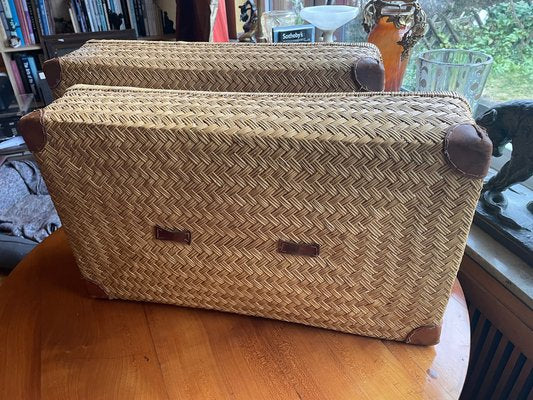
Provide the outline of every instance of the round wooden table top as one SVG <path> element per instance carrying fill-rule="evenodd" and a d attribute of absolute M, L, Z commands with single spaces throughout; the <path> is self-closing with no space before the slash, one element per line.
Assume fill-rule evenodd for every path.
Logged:
<path fill-rule="evenodd" d="M 444 319 L 441 343 L 433 347 L 421 347 L 270 320 L 166 305 L 89 298 L 63 231 L 59 230 L 34 249 L 18 266 L 0 287 L 0 399 L 243 399 L 351 399 L 458 399 L 467 372 L 470 344 L 469 319 L 462 289 L 456 282 Z"/>

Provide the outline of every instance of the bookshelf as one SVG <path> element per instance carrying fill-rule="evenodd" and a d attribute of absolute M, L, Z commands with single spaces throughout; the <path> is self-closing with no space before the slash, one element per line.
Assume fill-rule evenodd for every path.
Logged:
<path fill-rule="evenodd" d="M 134 29 L 139 38 L 145 40 L 175 40 L 174 25 L 175 5 L 174 0 L 0 0 L 0 61 L 13 89 L 19 110 L 24 111 L 41 106 L 37 84 L 42 65 L 45 60 L 44 40 L 64 34 L 80 33 L 80 37 L 87 37 L 94 33 L 107 32 L 119 30 Z M 21 47 L 11 47 L 9 38 L 15 36 L 22 41 Z"/>

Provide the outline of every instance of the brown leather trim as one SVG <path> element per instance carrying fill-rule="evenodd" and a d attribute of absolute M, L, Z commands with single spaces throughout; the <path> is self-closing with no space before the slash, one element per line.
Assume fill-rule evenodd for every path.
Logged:
<path fill-rule="evenodd" d="M 189 246 L 191 243 L 191 232 L 187 230 L 170 230 L 166 229 L 156 226 L 155 229 L 155 238 L 159 240 L 171 241 L 188 244 Z"/>
<path fill-rule="evenodd" d="M 406 338 L 405 343 L 417 345 L 421 345 L 426 346 L 439 344 L 440 340 L 441 330 L 441 325 L 428 325 L 419 327 L 411 331 Z"/>
<path fill-rule="evenodd" d="M 469 124 L 458 124 L 448 129 L 444 141 L 444 154 L 448 162 L 452 165 L 455 170 L 468 177 L 478 179 L 486 176 L 489 169 L 492 153 L 492 143 L 484 129 L 477 125 Z"/>
<path fill-rule="evenodd" d="M 312 243 L 314 244 L 297 243 L 280 240 L 278 242 L 278 251 L 279 253 L 295 255 L 315 257 L 319 255 L 320 249 L 320 245 Z"/>
<path fill-rule="evenodd" d="M 62 76 L 61 71 L 61 67 L 59 58 L 54 58 L 48 60 L 44 62 L 43 67 L 43 71 L 46 77 L 47 82 L 50 88 L 53 89 L 57 87 L 60 84 Z"/>
<path fill-rule="evenodd" d="M 36 110 L 22 117 L 17 124 L 17 129 L 22 135 L 27 146 L 28 146 L 29 150 L 35 153 L 40 151 L 46 146 L 47 137 L 43 122 L 44 112 L 41 108 L 41 110 Z"/>
<path fill-rule="evenodd" d="M 101 287 L 94 283 L 85 279 L 83 279 L 88 295 L 93 298 L 110 299 L 110 298 Z"/>
<path fill-rule="evenodd" d="M 385 83 L 385 74 L 384 67 L 381 60 L 369 57 L 364 57 L 356 61 L 356 62 L 352 67 L 352 76 L 354 80 L 360 87 L 363 91 L 383 91 Z"/>

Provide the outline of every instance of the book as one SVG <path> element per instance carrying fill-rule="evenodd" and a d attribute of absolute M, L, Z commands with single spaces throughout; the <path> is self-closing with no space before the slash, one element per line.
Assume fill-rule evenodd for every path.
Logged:
<path fill-rule="evenodd" d="M 41 101 L 41 97 L 40 92 L 38 87 L 39 75 L 37 64 L 34 57 L 32 56 L 28 56 L 28 61 L 31 73 L 35 87 L 35 93 L 34 91 L 36 101 Z"/>
<path fill-rule="evenodd" d="M 91 0 L 82 0 L 86 10 L 86 14 L 89 21 L 90 28 L 90 32 L 94 32 L 98 31 L 98 30 L 94 16 L 94 12 L 92 8 L 92 4 Z"/>
<path fill-rule="evenodd" d="M 15 54 L 13 57 L 14 61 L 15 59 L 17 69 L 18 69 L 23 87 L 23 91 L 20 93 L 32 93 L 31 90 L 27 76 L 25 73 L 24 68 L 22 61 L 22 55 L 20 54 Z"/>
<path fill-rule="evenodd" d="M 32 27 L 30 15 L 29 10 L 29 8 L 26 0 L 20 0 L 21 2 L 25 18 L 25 19 L 29 34 L 29 40 L 31 44 L 35 44 L 36 43 L 35 34 Z"/>
<path fill-rule="evenodd" d="M 113 28 L 110 23 L 109 18 L 109 11 L 107 7 L 107 2 L 104 0 L 99 0 L 99 5 L 104 18 L 104 23 L 106 27 L 105 30 L 112 30 Z"/>
<path fill-rule="evenodd" d="M 128 10 L 128 14 L 130 19 L 131 26 L 135 31 L 137 36 L 139 36 L 139 32 L 136 20 L 135 12 L 134 11 L 135 9 L 134 4 L 134 0 L 125 0 L 127 3 Z"/>
<path fill-rule="evenodd" d="M 25 15 L 22 4 L 22 0 L 14 0 L 15 7 L 17 18 L 18 16 L 19 23 L 21 27 L 22 33 L 24 40 L 24 45 L 28 45 L 31 44 L 29 32 L 27 25 L 26 18 L 25 20 Z"/>
<path fill-rule="evenodd" d="M 14 28 L 15 34 L 11 36 L 16 36 L 21 42 L 21 46 L 25 45 L 24 37 L 22 31 L 22 30 L 19 19 L 17 15 L 15 4 L 14 0 L 7 0 L 8 6 L 7 8 L 10 10 L 11 26 Z M 6 11 L 5 7 L 3 11 Z M 6 13 L 6 18 L 7 16 L 7 11 Z"/>
<path fill-rule="evenodd" d="M 72 24 L 74 32 L 75 33 L 80 33 L 81 31 L 78 20 L 76 14 L 74 10 L 73 3 L 71 0 L 70 3 L 68 10 L 69 10 L 69 14 Z"/>
<path fill-rule="evenodd" d="M 121 23 L 120 29 L 125 29 L 125 25 L 127 10 L 124 10 L 122 6 L 122 2 L 119 0 L 112 0 L 111 2 L 115 4 L 115 7 L 117 15 L 118 15 L 122 14 L 123 16 L 122 25 Z"/>
<path fill-rule="evenodd" d="M 26 93 L 22 80 L 18 67 L 18 66 L 16 61 L 12 59 L 10 62 L 13 75 L 16 84 L 17 92 L 20 94 Z"/>
<path fill-rule="evenodd" d="M 48 23 L 48 19 L 46 13 L 44 0 L 35 0 L 39 2 L 38 3 L 37 6 L 43 35 L 50 35 L 50 28 Z"/>
<path fill-rule="evenodd" d="M 81 19 L 85 22 L 83 22 L 85 26 L 85 32 L 92 32 L 92 26 L 91 21 L 88 14 L 88 9 L 85 0 L 74 0 L 78 2 L 79 7 L 81 14 Z"/>
<path fill-rule="evenodd" d="M 133 0 L 134 4 L 134 12 L 138 30 L 138 35 L 141 36 L 146 36 L 146 28 L 144 22 L 144 18 L 142 10 L 142 0 Z"/>
<path fill-rule="evenodd" d="M 49 0 L 44 0 L 45 9 L 48 22 L 49 29 L 50 35 L 55 34 L 55 22 L 53 17 L 51 5 L 50 6 Z"/>
<path fill-rule="evenodd" d="M 131 21 L 130 16 L 129 9 L 127 4 L 127 0 L 120 0 L 121 10 L 121 11 L 123 15 L 123 25 L 121 25 L 121 29 L 132 29 Z"/>
<path fill-rule="evenodd" d="M 33 93 L 36 98 L 37 98 L 38 94 L 37 85 L 34 77 L 32 73 L 28 56 L 24 54 L 21 55 L 22 65 L 22 69 L 21 74 L 26 75 L 27 81 L 29 85 L 29 89 L 31 89 L 26 93 Z"/>
<path fill-rule="evenodd" d="M 38 13 L 36 9 L 35 4 L 33 0 L 26 0 L 29 2 L 28 5 L 28 10 L 30 18 L 30 23 L 31 23 L 35 38 L 35 43 L 40 43 L 40 36 L 42 33 L 40 26 L 38 17 Z"/>

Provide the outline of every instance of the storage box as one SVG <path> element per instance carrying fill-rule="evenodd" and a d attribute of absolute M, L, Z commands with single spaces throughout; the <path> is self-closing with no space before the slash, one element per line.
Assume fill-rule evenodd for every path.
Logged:
<path fill-rule="evenodd" d="M 257 94 L 197 92 L 98 87 L 76 85 L 48 107 L 23 118 L 18 126 L 38 161 L 69 238 L 81 272 L 96 292 L 114 298 L 160 302 L 273 318 L 363 335 L 421 344 L 437 343 L 441 321 L 459 265 L 484 176 L 488 169 L 492 146 L 484 131 L 474 125 L 466 100 L 452 94 Z"/>
<path fill-rule="evenodd" d="M 384 72 L 379 50 L 373 44 L 365 43 L 346 44 L 338 43 L 319 44 L 313 43 L 275 44 L 198 43 L 113 40 L 90 40 L 78 50 L 60 58 L 47 61 L 43 68 L 50 86 L 57 98 L 72 84 L 86 84 L 150 88 L 219 91 L 264 92 L 331 92 L 354 91 L 382 91 L 384 86 Z"/>

